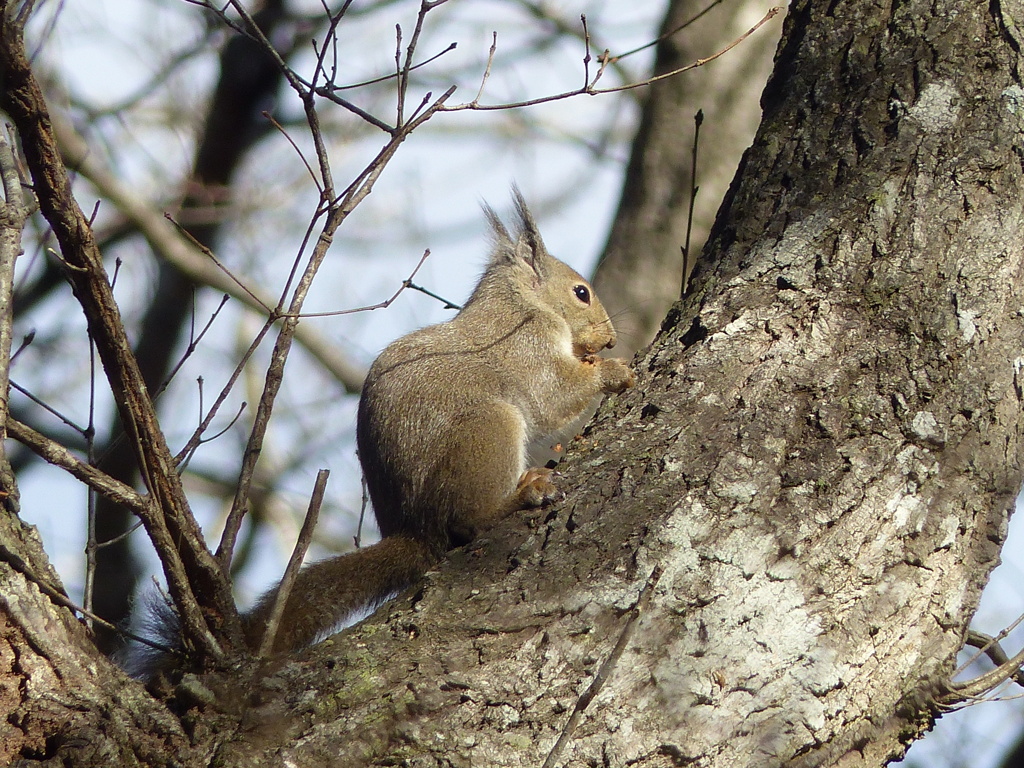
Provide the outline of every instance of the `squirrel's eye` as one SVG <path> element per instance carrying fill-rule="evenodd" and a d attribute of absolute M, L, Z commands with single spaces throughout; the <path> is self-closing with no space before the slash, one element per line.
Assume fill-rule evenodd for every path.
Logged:
<path fill-rule="evenodd" d="M 576 285 L 573 289 L 576 298 L 585 304 L 590 304 L 590 292 L 586 285 Z"/>

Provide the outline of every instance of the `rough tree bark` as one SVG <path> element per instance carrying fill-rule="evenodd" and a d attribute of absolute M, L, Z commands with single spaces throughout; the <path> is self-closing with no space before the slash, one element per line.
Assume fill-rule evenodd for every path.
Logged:
<path fill-rule="evenodd" d="M 764 122 L 723 207 L 686 301 L 674 307 L 654 345 L 637 360 L 638 387 L 604 409 L 574 447 L 565 469 L 567 499 L 551 509 L 509 520 L 365 622 L 295 658 L 264 668 L 182 681 L 166 710 L 112 670 L 21 573 L 0 561 L 9 631 L 0 636 L 18 686 L 7 690 L 23 747 L 5 756 L 65 760 L 68 765 L 153 764 L 157 754 L 183 765 L 524 765 L 879 766 L 902 751 L 960 691 L 949 683 L 957 649 L 998 550 L 1021 479 L 1024 211 L 1018 22 L 1003 5 L 914 0 L 892 6 L 804 0 L 793 3 L 763 107 Z M 66 718 L 58 736 L 39 739 L 39 711 Z M 36 616 L 65 631 L 37 633 Z"/>

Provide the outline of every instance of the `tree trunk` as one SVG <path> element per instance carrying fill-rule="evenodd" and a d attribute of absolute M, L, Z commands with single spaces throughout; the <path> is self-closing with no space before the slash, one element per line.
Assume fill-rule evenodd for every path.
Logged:
<path fill-rule="evenodd" d="M 5 632 L 0 639 L 23 683 L 13 721 L 31 731 L 35 711 L 65 707 L 70 727 L 22 757 L 62 757 L 71 765 L 152 763 L 151 754 L 175 746 L 178 764 L 339 766 L 412 765 L 882 766 L 929 725 L 939 706 L 958 696 L 949 679 L 963 634 L 998 552 L 1011 506 L 1021 484 L 1020 408 L 1024 369 L 1022 131 L 1017 25 L 998 5 L 911 1 L 893 7 L 806 0 L 792 4 L 773 76 L 763 98 L 764 122 L 720 213 L 686 301 L 673 308 L 656 343 L 637 361 L 638 386 L 603 409 L 562 468 L 567 499 L 555 507 L 507 520 L 369 620 L 295 658 L 257 670 L 187 680 L 173 692 L 170 712 L 161 718 L 94 653 L 87 673 L 72 674 L 85 651 L 70 649 L 59 674 L 35 674 L 47 649 Z M 25 636 L 30 617 L 9 599 L 10 623 Z M 52 640 L 78 645 L 81 632 Z"/>

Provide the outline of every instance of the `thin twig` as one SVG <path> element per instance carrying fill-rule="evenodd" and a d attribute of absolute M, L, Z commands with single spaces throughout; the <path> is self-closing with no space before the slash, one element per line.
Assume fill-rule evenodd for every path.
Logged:
<path fill-rule="evenodd" d="M 306 168 L 318 191 L 322 196 L 323 190 L 319 180 L 301 150 L 285 129 L 269 112 L 265 111 L 262 114 L 286 140 L 290 144 L 301 161 Z"/>
<path fill-rule="evenodd" d="M 1010 659 L 1000 644 L 998 640 L 979 631 L 973 629 L 968 631 L 967 644 L 980 650 L 997 666 L 1002 666 L 1008 663 Z M 1019 666 L 1010 678 L 1019 686 L 1024 687 L 1024 673 Z"/>
<path fill-rule="evenodd" d="M 17 14 L 15 18 L 16 26 L 23 28 L 27 23 L 30 16 L 34 11 L 36 0 L 26 0 Z"/>
<path fill-rule="evenodd" d="M 325 3 L 323 6 L 329 21 L 328 28 L 325 33 L 325 39 L 330 40 L 332 44 L 331 46 L 334 53 L 332 72 L 336 74 L 337 70 L 337 48 L 336 29 L 349 5 L 352 0 L 347 0 L 340 12 L 332 17 Z M 323 49 L 317 53 L 317 61 L 312 78 L 310 82 L 310 90 L 314 87 L 319 76 L 326 71 L 324 65 L 327 49 L 326 44 Z M 316 50 L 315 39 L 313 42 L 314 51 Z"/>
<path fill-rule="evenodd" d="M 229 431 L 239 419 L 247 406 L 247 402 L 243 402 L 235 415 L 224 428 L 210 436 L 202 439 L 200 444 L 205 444 L 214 441 Z"/>
<path fill-rule="evenodd" d="M 199 344 L 210 329 L 218 316 L 230 298 L 227 294 L 224 294 L 219 304 L 197 336 L 194 332 L 194 326 L 190 332 L 190 340 L 186 349 L 154 395 L 156 397 L 163 393 L 184 364 L 197 349 Z M 194 321 L 194 305 L 193 307 L 193 323 Z M 193 291 L 193 300 L 196 295 Z"/>
<path fill-rule="evenodd" d="M 654 590 L 663 572 L 660 566 L 655 566 L 640 593 L 619 635 L 618 640 L 607 658 L 602 664 L 591 683 L 578 700 L 559 737 L 549 753 L 542 768 L 553 768 L 561 753 L 577 727 L 583 712 L 598 694 L 611 675 L 615 667 L 631 638 L 637 621 L 649 603 Z"/>
<path fill-rule="evenodd" d="M 175 457 L 176 466 L 185 465 L 202 441 L 202 436 L 209 427 L 223 403 L 226 400 L 249 360 L 260 345 L 274 323 L 268 319 L 264 324 L 235 367 L 211 408 L 205 417 L 184 446 L 179 450 Z"/>
<path fill-rule="evenodd" d="M 198 349 L 198 345 L 209 330 L 229 299 L 228 295 L 224 294 L 221 301 L 197 336 L 194 332 L 194 322 L 190 334 L 190 341 L 188 346 L 173 368 L 153 394 L 154 400 L 158 400 L 167 388 L 188 359 Z M 103 462 L 120 444 L 128 436 L 122 431 L 106 446 L 106 450 L 99 463 Z M 180 470 L 181 462 L 180 458 L 176 457 L 175 461 Z M 218 406 L 229 393 L 224 391 L 222 400 L 218 400 Z M 193 305 L 196 294 L 193 290 Z"/>
<path fill-rule="evenodd" d="M 603 73 L 605 67 L 612 59 L 607 56 L 601 56 L 602 66 L 589 84 L 578 89 L 528 100 L 492 105 L 486 105 L 470 102 L 442 107 L 440 111 L 449 112 L 468 110 L 490 111 L 516 109 L 562 100 L 581 95 L 597 95 L 621 92 L 648 86 L 657 82 L 703 66 L 719 58 L 740 44 L 780 12 L 781 8 L 773 7 L 764 15 L 760 21 L 725 47 L 717 52 L 666 73 L 654 76 L 641 81 L 605 88 L 598 88 L 594 86 Z"/>
<path fill-rule="evenodd" d="M 408 288 L 422 293 L 442 303 L 444 309 L 461 310 L 462 306 L 454 303 L 431 291 L 423 287 L 413 283 L 409 280 L 404 281 L 403 285 Z"/>
<path fill-rule="evenodd" d="M 339 91 L 356 89 L 386 82 L 398 78 L 399 74 L 394 72 L 363 81 L 345 85 L 331 85 L 318 87 L 316 90 L 319 95 L 321 88 L 325 88 L 331 93 L 335 93 Z M 411 66 L 409 72 L 414 71 L 422 68 L 437 60 L 446 54 L 457 49 L 457 42 L 452 42 L 445 49 L 421 62 Z"/>
<path fill-rule="evenodd" d="M 671 30 L 662 34 L 654 40 L 647 43 L 636 48 L 617 55 L 613 59 L 617 61 L 643 51 L 673 36 L 697 21 L 717 6 L 721 4 L 724 0 L 714 0 L 710 4 Z"/>
<path fill-rule="evenodd" d="M 351 309 L 311 313 L 303 313 L 294 317 L 309 318 L 337 316 L 371 311 L 388 308 L 404 290 L 409 289 L 421 291 L 446 304 L 446 308 L 461 309 L 458 305 L 454 305 L 441 297 L 415 285 L 411 282 L 430 254 L 430 249 L 426 249 L 407 279 L 403 280 L 401 285 L 390 297 L 375 304 Z M 281 317 L 293 317 L 287 313 L 283 313 Z"/>
<path fill-rule="evenodd" d="M 328 86 L 321 86 L 313 90 L 315 94 L 324 98 L 348 110 L 366 122 L 380 129 L 390 135 L 394 134 L 396 127 L 391 125 L 338 95 Z"/>
<path fill-rule="evenodd" d="M 404 76 L 406 73 L 402 66 L 401 57 L 402 30 L 400 24 L 395 24 L 396 34 L 395 59 L 397 90 L 398 94 L 397 99 L 397 104 L 396 129 L 401 127 L 403 123 L 403 116 L 404 106 L 407 89 L 407 80 Z"/>
<path fill-rule="evenodd" d="M 182 456 L 179 462 L 178 467 L 179 474 L 185 471 L 199 446 L 213 441 L 225 434 L 234 426 L 241 417 L 248 405 L 244 400 L 240 405 L 236 413 L 225 427 L 219 431 L 208 437 L 202 437 L 190 450 L 180 452 Z M 202 426 L 196 433 L 201 435 Z M 204 419 L 204 423 L 208 426 L 209 422 Z M 200 383 L 202 379 L 200 376 Z"/>
<path fill-rule="evenodd" d="M 493 63 L 497 48 L 497 31 L 492 31 L 492 42 L 489 50 L 485 68 L 478 91 L 476 95 L 471 103 L 478 104 L 490 76 Z"/>
<path fill-rule="evenodd" d="M 368 487 L 366 481 L 365 476 L 361 476 L 361 501 L 359 514 L 356 531 L 353 538 L 354 545 L 357 550 L 361 547 L 361 533 L 366 511 L 369 503 Z"/>
<path fill-rule="evenodd" d="M 687 223 L 684 245 L 682 249 L 683 253 L 683 269 L 681 280 L 680 298 L 684 298 L 687 293 L 689 283 L 688 278 L 688 268 L 692 262 L 690 245 L 695 203 L 696 197 L 699 189 L 696 183 L 699 140 L 699 134 L 703 119 L 703 111 L 699 109 L 694 117 L 695 129 L 692 148 L 691 167 L 691 179 Z"/>
<path fill-rule="evenodd" d="M 84 436 L 88 428 L 79 426 L 47 403 L 13 380 L 9 380 L 10 387 L 14 389 L 45 410 L 57 418 L 69 427 Z"/>
<path fill-rule="evenodd" d="M 585 53 L 583 58 L 584 70 L 584 88 L 590 83 L 589 66 L 592 60 L 590 47 L 591 41 L 587 20 L 585 14 L 581 14 L 580 19 L 583 32 Z"/>
<path fill-rule="evenodd" d="M 133 533 L 143 526 L 142 521 L 137 521 L 125 531 L 118 535 L 97 544 L 97 549 L 101 549 L 118 543 L 129 537 Z"/>
<path fill-rule="evenodd" d="M 31 329 L 23 338 L 18 348 L 10 356 L 9 362 L 13 363 L 24 350 L 33 343 L 36 333 L 36 329 Z"/>
<path fill-rule="evenodd" d="M 330 471 L 322 468 L 318 473 L 305 518 L 292 553 L 281 581 L 278 586 L 257 655 L 260 659 L 268 656 L 274 644 L 281 618 L 296 577 L 312 538 L 324 497 Z"/>
<path fill-rule="evenodd" d="M 580 26 L 557 14 L 554 4 L 543 0 L 519 0 L 519 4 L 536 19 L 547 25 L 553 26 L 556 36 L 573 37 L 583 41 L 587 50 L 593 48 L 593 41 L 586 20 Z M 614 67 L 625 80 L 627 76 L 625 68 L 619 64 L 619 56 L 611 57 L 606 49 L 603 55 L 598 57 L 601 64 Z"/>
<path fill-rule="evenodd" d="M 164 212 L 164 218 L 176 228 L 179 234 L 187 240 L 193 247 L 205 256 L 226 276 L 251 299 L 265 311 L 270 314 L 273 310 L 257 296 L 255 292 L 248 287 L 225 266 L 216 256 L 211 249 L 201 243 L 169 213 Z"/>

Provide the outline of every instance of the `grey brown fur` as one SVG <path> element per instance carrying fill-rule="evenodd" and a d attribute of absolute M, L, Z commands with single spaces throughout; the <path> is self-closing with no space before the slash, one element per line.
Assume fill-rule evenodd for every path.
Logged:
<path fill-rule="evenodd" d="M 360 400 L 357 431 L 359 454 L 383 541 L 359 551 L 312 564 L 301 571 L 288 602 L 273 649 L 282 651 L 307 645 L 355 610 L 374 604 L 415 581 L 450 548 L 466 543 L 514 510 L 543 505 L 556 495 L 550 470 L 526 467 L 528 444 L 569 424 L 601 393 L 620 392 L 633 384 L 633 375 L 623 360 L 599 358 L 596 353 L 615 344 L 616 335 L 608 316 L 586 279 L 548 253 L 520 193 L 514 192 L 519 227 L 513 237 L 490 208 L 484 208 L 496 238 L 491 260 L 465 307 L 450 321 L 418 330 L 388 345 L 371 367 Z M 274 596 L 271 590 L 244 619 L 248 642 L 257 646 Z"/>

